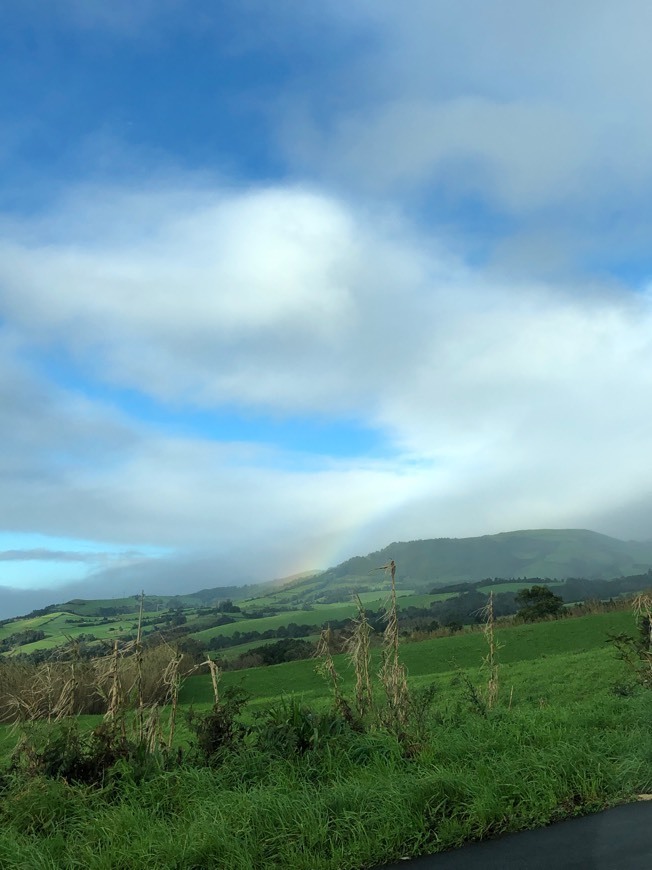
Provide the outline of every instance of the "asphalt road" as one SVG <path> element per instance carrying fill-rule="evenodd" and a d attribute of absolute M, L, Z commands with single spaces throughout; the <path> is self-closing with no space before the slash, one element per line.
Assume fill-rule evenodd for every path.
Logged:
<path fill-rule="evenodd" d="M 614 870 L 652 870 L 652 800 L 622 805 L 593 815 L 566 820 L 544 828 L 505 835 L 497 839 L 472 844 L 449 851 L 387 865 L 381 870 L 513 870 Z"/>

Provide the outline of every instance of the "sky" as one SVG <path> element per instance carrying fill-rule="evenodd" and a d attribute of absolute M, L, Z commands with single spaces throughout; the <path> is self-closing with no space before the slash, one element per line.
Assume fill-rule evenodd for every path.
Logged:
<path fill-rule="evenodd" d="M 331 565 L 398 540 L 490 534 L 520 528 L 579 527 L 641 541 L 652 537 L 652 284 L 652 104 L 651 5 L 643 0 L 493 0 L 332 0 L 320 4 L 296 0 L 0 0 L 0 617 L 74 597 L 177 592 L 264 580 Z"/>

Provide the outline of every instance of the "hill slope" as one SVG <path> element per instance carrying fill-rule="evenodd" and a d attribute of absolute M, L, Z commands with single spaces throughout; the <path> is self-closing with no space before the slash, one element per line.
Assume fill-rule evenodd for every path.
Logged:
<path fill-rule="evenodd" d="M 389 577 L 380 568 L 394 558 L 397 564 L 397 585 L 401 591 L 424 592 L 453 583 L 473 582 L 487 578 L 555 578 L 582 577 L 590 579 L 605 579 L 645 573 L 652 565 L 652 542 L 621 541 L 589 530 L 527 530 L 460 539 L 442 538 L 393 543 L 366 556 L 356 556 L 326 570 L 243 587 L 225 586 L 172 596 L 146 595 L 145 610 L 155 612 L 179 605 L 185 608 L 201 607 L 229 597 L 249 607 L 279 606 L 350 601 L 352 591 L 381 592 L 389 587 Z M 101 601 L 75 601 L 50 605 L 33 615 L 64 611 L 86 617 L 123 615 L 123 620 L 134 616 L 138 606 L 138 595 L 123 599 L 108 599 Z"/>
<path fill-rule="evenodd" d="M 143 601 L 143 636 L 164 637 L 170 642 L 184 638 L 208 649 L 237 654 L 267 639 L 311 637 L 325 624 L 346 620 L 354 614 L 353 592 L 358 593 L 367 608 L 378 611 L 386 600 L 390 582 L 389 572 L 381 570 L 391 559 L 396 560 L 399 606 L 402 610 L 430 608 L 426 613 L 413 613 L 411 617 L 467 619 L 469 603 L 441 611 L 441 600 L 474 588 L 463 584 L 475 583 L 482 593 L 487 578 L 520 578 L 520 583 L 492 584 L 493 591 L 513 592 L 533 579 L 588 578 L 571 590 L 561 582 L 558 587 L 567 602 L 593 596 L 607 596 L 638 590 L 651 582 L 652 544 L 625 542 L 584 530 L 534 530 L 463 539 L 438 539 L 395 543 L 365 557 L 354 557 L 327 571 L 242 587 L 219 587 L 177 596 L 146 595 Z M 133 639 L 138 628 L 140 597 L 136 595 L 124 599 L 74 600 L 0 623 L 0 654 L 46 655 L 73 640 L 100 650 L 109 641 Z M 607 589 L 599 580 L 625 576 L 631 583 Z"/>
<path fill-rule="evenodd" d="M 478 537 L 455 539 L 445 538 L 392 543 L 383 549 L 363 557 L 354 557 L 312 579 L 291 585 L 293 592 L 333 589 L 339 586 L 368 587 L 378 582 L 378 568 L 393 558 L 397 564 L 397 584 L 403 588 L 424 589 L 458 582 L 475 581 L 490 577 L 558 578 L 583 577 L 590 579 L 605 579 L 644 572 L 652 566 L 652 542 L 623 541 L 586 530 L 525 530 Z"/>

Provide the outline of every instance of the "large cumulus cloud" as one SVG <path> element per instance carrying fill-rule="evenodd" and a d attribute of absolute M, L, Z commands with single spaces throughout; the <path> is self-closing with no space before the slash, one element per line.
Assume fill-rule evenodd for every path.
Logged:
<path fill-rule="evenodd" d="M 0 277 L 3 316 L 11 326 L 14 350 L 65 353 L 96 379 L 130 388 L 175 408 L 216 407 L 224 402 L 277 414 L 350 414 L 382 432 L 390 450 L 387 459 L 355 460 L 283 456 L 272 445 L 238 444 L 161 432 L 89 397 L 72 396 L 61 386 L 40 403 L 36 386 L 16 388 L 46 419 L 32 430 L 33 444 L 15 443 L 16 457 L 27 449 L 27 464 L 37 471 L 5 497 L 3 521 L 38 522 L 57 532 L 72 523 L 78 535 L 139 543 L 243 550 L 252 535 L 271 551 L 284 541 L 346 537 L 352 526 L 374 528 L 360 545 L 381 543 L 380 536 L 468 533 L 525 525 L 586 522 L 608 507 L 641 498 L 651 485 L 644 461 L 652 418 L 645 402 L 651 368 L 650 295 L 617 290 L 503 281 L 459 262 L 432 239 L 392 213 L 369 209 L 315 189 L 276 187 L 235 192 L 218 188 L 192 196 L 171 191 L 82 193 L 37 226 L 17 228 L 5 239 Z M 24 398 L 5 405 L 19 421 Z M 66 441 L 71 442 L 53 463 L 53 443 Z"/>

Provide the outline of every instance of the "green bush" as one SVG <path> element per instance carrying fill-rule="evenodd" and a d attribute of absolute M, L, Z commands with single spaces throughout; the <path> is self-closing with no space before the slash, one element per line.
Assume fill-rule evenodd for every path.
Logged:
<path fill-rule="evenodd" d="M 329 741 L 349 735 L 362 727 L 360 723 L 352 723 L 349 717 L 336 710 L 318 711 L 309 707 L 293 696 L 289 696 L 259 714 L 256 735 L 258 746 L 267 752 L 287 758 L 303 755 L 310 751 L 321 749 Z"/>
<path fill-rule="evenodd" d="M 238 718 L 248 699 L 248 694 L 238 687 L 232 686 L 224 690 L 221 700 L 215 703 L 210 711 L 203 713 L 189 712 L 187 716 L 188 725 L 194 736 L 200 760 L 208 764 L 212 764 L 219 760 L 220 754 L 225 750 L 236 748 L 242 741 L 249 730 Z"/>
<path fill-rule="evenodd" d="M 70 783 L 93 785 L 104 785 L 112 768 L 120 761 L 134 765 L 142 755 L 147 755 L 145 748 L 128 739 L 120 722 L 103 722 L 90 731 L 80 731 L 78 720 L 74 719 L 43 728 L 33 727 L 18 745 L 12 759 L 11 772 L 23 775 L 65 780 Z"/>

